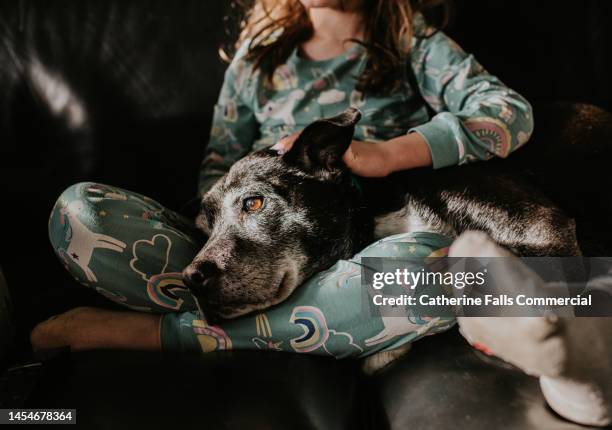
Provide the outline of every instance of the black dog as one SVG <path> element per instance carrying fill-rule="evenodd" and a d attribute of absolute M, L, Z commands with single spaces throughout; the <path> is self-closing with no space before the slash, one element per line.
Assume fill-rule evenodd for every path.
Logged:
<path fill-rule="evenodd" d="M 502 163 L 489 162 L 439 170 L 421 169 L 394 174 L 384 179 L 355 179 L 342 162 L 342 157 L 352 140 L 355 125 L 361 114 L 353 108 L 336 117 L 317 121 L 306 127 L 287 154 L 280 155 L 270 149 L 257 152 L 242 159 L 204 196 L 197 224 L 209 238 L 201 251 L 184 271 L 184 279 L 208 317 L 231 318 L 282 302 L 307 278 L 342 259 L 349 258 L 377 238 L 408 231 L 433 231 L 453 237 L 466 230 L 483 230 L 500 244 L 523 256 L 579 255 L 574 222 L 535 187 L 514 174 L 503 172 Z"/>

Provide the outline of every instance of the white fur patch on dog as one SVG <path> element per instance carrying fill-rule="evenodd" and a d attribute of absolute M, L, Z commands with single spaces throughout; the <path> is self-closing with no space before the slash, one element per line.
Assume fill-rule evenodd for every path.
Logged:
<path fill-rule="evenodd" d="M 453 228 L 425 208 L 420 208 L 419 214 L 414 206 L 410 202 L 405 207 L 397 211 L 382 215 L 375 218 L 375 227 L 374 236 L 378 239 L 397 234 L 415 232 L 429 232 L 436 233 L 452 237 L 457 236 Z"/>

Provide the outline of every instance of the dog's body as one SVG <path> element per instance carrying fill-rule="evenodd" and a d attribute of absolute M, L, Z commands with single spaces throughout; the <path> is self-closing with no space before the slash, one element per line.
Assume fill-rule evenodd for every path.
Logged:
<path fill-rule="evenodd" d="M 184 273 L 186 282 L 208 315 L 229 318 L 274 305 L 286 299 L 296 287 L 313 274 L 330 266 L 337 260 L 349 258 L 377 238 L 410 231 L 430 231 L 453 237 L 466 230 L 483 230 L 496 241 L 521 255 L 575 255 L 579 253 L 573 221 L 534 188 L 514 176 L 498 170 L 492 177 L 492 170 L 500 166 L 490 162 L 433 172 L 424 169 L 395 174 L 383 179 L 359 179 L 357 183 L 343 164 L 341 158 L 351 141 L 354 126 L 360 117 L 357 110 L 349 110 L 337 117 L 316 122 L 306 128 L 291 150 L 282 156 L 271 150 L 260 151 L 242 159 L 204 196 L 197 224 L 210 239 Z M 258 203 L 255 211 L 249 206 L 254 202 Z"/>
<path fill-rule="evenodd" d="M 373 209 L 375 217 L 375 237 L 382 237 L 407 231 L 430 231 L 453 237 L 467 230 L 478 230 L 486 232 L 497 242 L 524 256 L 575 255 L 579 253 L 573 220 L 569 218 L 547 198 L 535 188 L 513 175 L 500 171 L 494 172 L 485 162 L 436 172 L 426 171 L 403 172 L 381 180 L 364 181 L 365 204 Z"/>

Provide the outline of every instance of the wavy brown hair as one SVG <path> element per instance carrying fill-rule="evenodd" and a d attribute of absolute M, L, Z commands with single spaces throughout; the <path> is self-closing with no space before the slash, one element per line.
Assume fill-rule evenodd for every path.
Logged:
<path fill-rule="evenodd" d="M 363 0 L 361 7 L 365 25 L 363 41 L 353 41 L 363 45 L 367 50 L 368 62 L 358 81 L 357 88 L 369 92 L 386 92 L 391 90 L 398 84 L 414 35 L 412 25 L 415 14 L 422 13 L 428 21 L 439 27 L 447 25 L 450 13 L 450 0 Z M 294 48 L 311 37 L 313 29 L 307 12 L 299 0 L 252 0 L 250 1 L 235 1 L 232 6 L 242 14 L 240 22 L 240 33 L 234 49 L 249 40 L 248 50 L 245 58 L 253 63 L 255 69 L 261 69 L 270 80 L 277 67 L 286 62 Z M 230 59 L 223 49 L 220 55 L 225 59 Z"/>

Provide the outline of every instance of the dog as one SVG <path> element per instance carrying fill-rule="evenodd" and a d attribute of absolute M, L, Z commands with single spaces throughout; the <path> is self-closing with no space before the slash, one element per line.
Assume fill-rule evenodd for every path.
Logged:
<path fill-rule="evenodd" d="M 258 151 L 240 160 L 203 196 L 196 224 L 208 239 L 201 250 L 183 273 L 184 281 L 208 318 L 233 318 L 281 303 L 306 279 L 331 266 L 338 260 L 349 258 L 375 240 L 390 235 L 415 231 L 430 231 L 454 237 L 467 230 L 483 230 L 497 242 L 521 256 L 567 256 L 580 254 L 573 221 L 541 192 L 518 177 L 499 169 L 500 165 L 492 161 L 436 171 L 421 169 L 397 173 L 381 179 L 354 178 L 341 159 L 353 139 L 354 128 L 361 116 L 357 109 L 350 108 L 336 117 L 316 121 L 304 129 L 290 150 L 282 155 L 271 149 Z"/>

